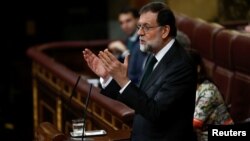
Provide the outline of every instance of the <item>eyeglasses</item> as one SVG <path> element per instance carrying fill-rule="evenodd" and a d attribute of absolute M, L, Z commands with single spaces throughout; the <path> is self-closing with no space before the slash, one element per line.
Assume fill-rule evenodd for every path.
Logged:
<path fill-rule="evenodd" d="M 160 27 L 162 26 L 155 26 L 141 25 L 137 25 L 137 31 L 141 30 L 140 29 L 144 31 L 145 33 L 150 31 L 150 29 Z"/>

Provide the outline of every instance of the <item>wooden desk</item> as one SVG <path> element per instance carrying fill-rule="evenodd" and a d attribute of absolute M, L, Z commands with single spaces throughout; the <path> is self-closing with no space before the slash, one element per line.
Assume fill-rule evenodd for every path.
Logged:
<path fill-rule="evenodd" d="M 129 130 L 117 130 L 119 131 L 114 131 L 107 134 L 108 135 L 100 136 L 88 137 L 83 140 L 86 141 L 129 141 L 130 139 L 131 131 Z M 74 138 L 68 137 L 67 141 L 81 141 L 81 138 Z"/>
<path fill-rule="evenodd" d="M 36 136 L 35 140 L 38 141 L 81 141 L 81 138 L 72 138 L 72 137 L 68 135 L 68 136 L 63 133 L 57 129 L 56 128 L 54 125 L 48 122 L 44 122 L 40 124 L 38 129 L 36 131 Z M 111 131 L 107 131 L 107 134 L 102 136 L 93 136 L 84 138 L 85 141 L 129 141 L 130 139 L 131 130 L 130 129 L 126 129 L 124 130 L 119 130 Z"/>

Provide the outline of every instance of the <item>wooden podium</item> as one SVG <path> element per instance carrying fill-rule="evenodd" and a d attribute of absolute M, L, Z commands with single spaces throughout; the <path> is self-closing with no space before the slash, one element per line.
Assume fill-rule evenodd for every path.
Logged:
<path fill-rule="evenodd" d="M 117 130 L 119 131 L 115 131 L 108 133 L 107 135 L 101 136 L 97 136 L 87 137 L 86 136 L 85 141 L 130 141 L 130 135 L 131 131 L 129 130 Z M 68 137 L 67 141 L 74 141 L 78 140 L 78 141 L 82 139 L 80 138 L 76 139 L 69 137 Z"/>
<path fill-rule="evenodd" d="M 42 122 L 36 131 L 36 141 L 72 141 L 81 140 L 81 138 L 73 138 L 69 136 L 67 136 L 58 130 L 54 125 L 49 122 Z M 116 130 L 118 131 L 113 131 L 109 133 L 105 134 L 107 135 L 97 136 L 86 137 L 85 136 L 84 141 L 116 141 L 120 140 L 125 141 L 129 141 L 130 139 L 130 130 Z"/>
<path fill-rule="evenodd" d="M 67 137 L 65 135 L 55 128 L 55 126 L 48 122 L 43 122 L 43 124 L 42 122 L 36 131 L 37 136 L 36 134 L 37 139 L 35 140 L 40 141 L 63 141 L 67 139 Z"/>

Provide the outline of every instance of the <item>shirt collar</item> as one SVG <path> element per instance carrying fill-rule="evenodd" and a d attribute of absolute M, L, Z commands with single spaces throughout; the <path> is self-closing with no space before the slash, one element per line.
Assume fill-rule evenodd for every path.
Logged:
<path fill-rule="evenodd" d="M 169 43 L 164 46 L 155 56 L 156 60 L 157 58 L 157 63 L 160 62 L 163 57 L 168 51 L 174 43 L 175 41 L 175 39 L 171 39 Z"/>

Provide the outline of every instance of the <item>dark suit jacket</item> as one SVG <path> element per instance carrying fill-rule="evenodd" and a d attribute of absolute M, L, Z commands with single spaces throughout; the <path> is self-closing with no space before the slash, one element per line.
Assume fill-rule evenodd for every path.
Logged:
<path fill-rule="evenodd" d="M 131 82 L 121 95 L 119 93 L 120 87 L 114 80 L 101 92 L 108 96 L 119 100 L 135 110 L 135 115 L 133 123 L 132 140 L 135 141 L 189 141 L 194 140 L 193 135 L 193 128 L 192 123 L 195 103 L 196 81 L 196 69 L 183 47 L 180 47 L 176 40 L 175 42 L 168 52 L 164 56 L 152 73 L 149 77 L 148 81 L 144 83 L 140 88 L 132 83 Z"/>

